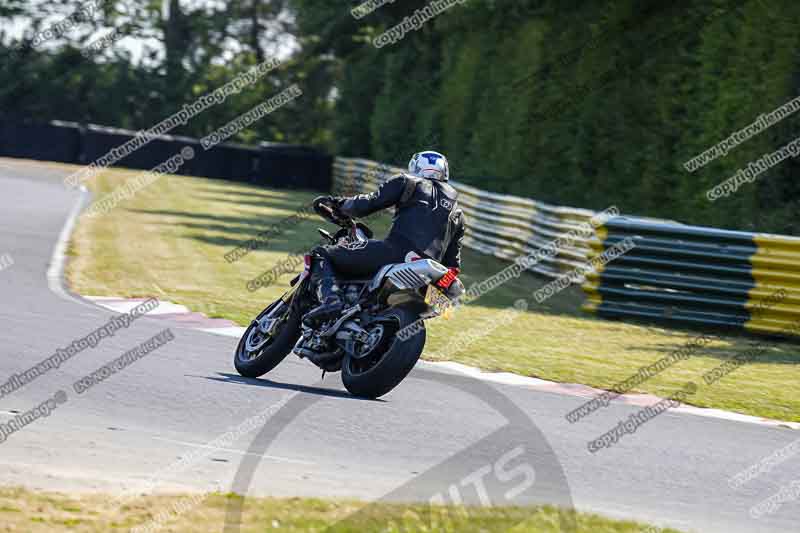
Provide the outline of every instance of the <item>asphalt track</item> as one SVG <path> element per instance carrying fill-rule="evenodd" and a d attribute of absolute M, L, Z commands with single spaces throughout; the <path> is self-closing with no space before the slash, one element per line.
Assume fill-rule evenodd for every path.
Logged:
<path fill-rule="evenodd" d="M 797 456 L 735 491 L 727 485 L 728 478 L 800 437 L 796 431 L 667 412 L 608 449 L 589 454 L 587 444 L 639 408 L 617 403 L 573 425 L 563 415 L 584 402 L 582 398 L 484 382 L 426 369 L 415 370 L 400 387 L 379 401 L 356 400 L 343 391 L 338 375 L 329 375 L 320 384 L 320 372 L 292 355 L 264 380 L 247 380 L 236 377 L 230 359 L 236 340 L 172 325 L 175 340 L 79 396 L 71 387 L 75 381 L 164 329 L 164 322 L 145 317 L 18 390 L 0 398 L 0 423 L 43 402 L 58 390 L 67 392 L 67 403 L 8 437 L 0 446 L 0 484 L 73 492 L 167 490 L 207 491 L 217 487 L 256 495 L 382 498 L 425 501 L 456 486 L 466 502 L 478 503 L 482 496 L 463 479 L 488 465 L 496 467 L 515 445 L 535 471 L 534 487 L 520 491 L 511 503 L 572 503 L 580 510 L 701 532 L 796 532 L 800 523 L 800 502 L 787 502 L 776 512 L 756 520 L 747 514 L 751 507 L 800 477 Z M 15 264 L 0 272 L 0 383 L 105 323 L 114 314 L 73 296 L 59 295 L 48 286 L 47 271 L 65 222 L 83 194 L 61 184 L 66 172 L 55 166 L 0 159 L 0 254 L 10 253 Z M 235 439 L 219 440 L 221 435 L 267 409 L 263 424 Z M 487 474 L 492 503 L 510 503 L 499 498 L 525 478 L 500 481 Z M 194 453 L 188 465 L 177 471 L 170 466 Z M 531 339 L 530 357 L 535 357 L 535 339 Z"/>

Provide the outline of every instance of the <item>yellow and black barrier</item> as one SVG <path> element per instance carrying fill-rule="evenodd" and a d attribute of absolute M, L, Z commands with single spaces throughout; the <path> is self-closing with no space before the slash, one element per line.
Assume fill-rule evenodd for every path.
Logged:
<path fill-rule="evenodd" d="M 695 325 L 733 327 L 766 334 L 800 335 L 800 238 L 732 231 L 684 225 L 664 220 L 616 216 L 592 232 L 586 233 L 587 223 L 597 219 L 598 213 L 589 210 L 555 206 L 525 198 L 488 192 L 452 180 L 468 222 L 464 245 L 474 250 L 508 260 L 535 253 L 559 239 L 570 236 L 553 257 L 546 257 L 530 270 L 549 277 L 558 277 L 579 268 L 582 273 L 591 260 L 630 237 L 636 246 L 604 266 L 595 260 L 597 271 L 587 274 L 585 281 L 576 276 L 572 277 L 582 283 L 587 299 L 583 309 L 608 318 L 637 318 Z M 333 193 L 352 194 L 375 190 L 383 182 L 403 169 L 363 159 L 336 157 L 333 167 Z"/>
<path fill-rule="evenodd" d="M 758 333 L 781 335 L 800 335 L 800 245 L 800 238 L 796 238 L 675 224 L 656 223 L 627 217 L 617 217 L 606 222 L 597 232 L 597 239 L 591 243 L 594 253 L 599 254 L 625 239 L 631 239 L 636 246 L 598 271 L 588 275 L 583 287 L 588 297 L 583 309 L 605 317 L 624 317 L 664 320 L 678 323 L 739 328 Z"/>

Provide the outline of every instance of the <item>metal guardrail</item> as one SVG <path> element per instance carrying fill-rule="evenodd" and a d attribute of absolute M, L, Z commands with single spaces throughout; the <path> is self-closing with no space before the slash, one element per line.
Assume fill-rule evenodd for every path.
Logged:
<path fill-rule="evenodd" d="M 756 333 L 791 336 L 800 334 L 800 238 L 725 230 L 704 227 L 655 223 L 624 217 L 617 217 L 608 221 L 597 231 L 599 238 L 590 245 L 598 254 L 624 239 L 631 237 L 637 246 L 598 272 L 588 275 L 584 288 L 588 297 L 584 309 L 605 317 L 628 317 L 663 320 L 691 325 L 738 327 Z"/>
<path fill-rule="evenodd" d="M 586 276 L 582 287 L 588 298 L 583 309 L 609 319 L 623 317 L 666 321 L 691 325 L 732 327 L 770 335 L 800 335 L 800 238 L 732 231 L 684 225 L 667 220 L 619 216 L 608 220 L 589 237 L 580 236 L 572 240 L 570 245 L 560 247 L 556 256 L 544 260 L 530 270 L 551 277 L 558 277 L 586 263 L 630 237 L 637 246 Z M 532 253 L 555 240 L 583 227 L 598 213 L 588 210 L 554 206 L 529 199 L 488 192 L 451 180 L 459 195 L 459 201 L 468 219 L 465 246 L 509 261 Z M 386 179 L 405 170 L 367 160 L 337 157 L 334 161 L 333 178 L 335 194 L 353 194 L 374 190 Z"/>
<path fill-rule="evenodd" d="M 450 184 L 459 192 L 459 202 L 468 220 L 464 245 L 480 252 L 508 260 L 531 254 L 560 237 L 564 237 L 572 231 L 580 231 L 596 213 L 590 210 L 554 206 L 525 198 L 488 192 L 451 180 Z M 333 166 L 333 190 L 335 194 L 355 194 L 376 189 L 383 181 L 406 170 L 363 159 L 336 157 Z M 589 244 L 592 239 L 580 236 L 571 240 L 571 245 L 560 247 L 553 258 L 545 257 L 530 270 L 550 277 L 557 277 L 586 263 L 591 250 Z"/>
<path fill-rule="evenodd" d="M 168 135 L 149 138 L 147 143 L 114 163 L 114 167 L 145 170 L 150 170 L 177 154 L 186 146 L 193 148 L 195 157 L 180 168 L 180 174 L 238 181 L 276 188 L 304 188 L 326 191 L 331 188 L 331 171 L 332 157 L 312 147 L 261 142 L 258 146 L 244 146 L 232 143 L 223 143 L 210 150 L 203 149 L 198 139 Z M 0 157 L 11 157 L 87 165 L 105 156 L 112 150 L 134 139 L 140 132 L 88 124 L 84 125 L 70 122 L 25 120 L 0 121 Z"/>

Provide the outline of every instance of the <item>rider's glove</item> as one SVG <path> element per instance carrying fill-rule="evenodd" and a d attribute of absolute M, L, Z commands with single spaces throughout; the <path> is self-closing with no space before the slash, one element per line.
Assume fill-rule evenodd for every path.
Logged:
<path fill-rule="evenodd" d="M 342 197 L 334 196 L 319 196 L 314 199 L 312 204 L 316 210 L 316 206 L 323 204 L 328 206 L 336 213 L 342 205 L 346 199 Z"/>
<path fill-rule="evenodd" d="M 346 200 L 346 198 L 338 196 L 326 196 L 322 197 L 324 201 L 336 209 L 340 208 Z"/>

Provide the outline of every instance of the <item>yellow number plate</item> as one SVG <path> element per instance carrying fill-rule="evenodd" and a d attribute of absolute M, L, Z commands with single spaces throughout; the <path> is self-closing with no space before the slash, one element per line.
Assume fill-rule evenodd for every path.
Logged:
<path fill-rule="evenodd" d="M 442 316 L 446 319 L 450 318 L 452 306 L 452 302 L 443 292 L 433 285 L 429 285 L 427 291 L 425 298 L 425 303 L 432 307 L 435 313 Z"/>

